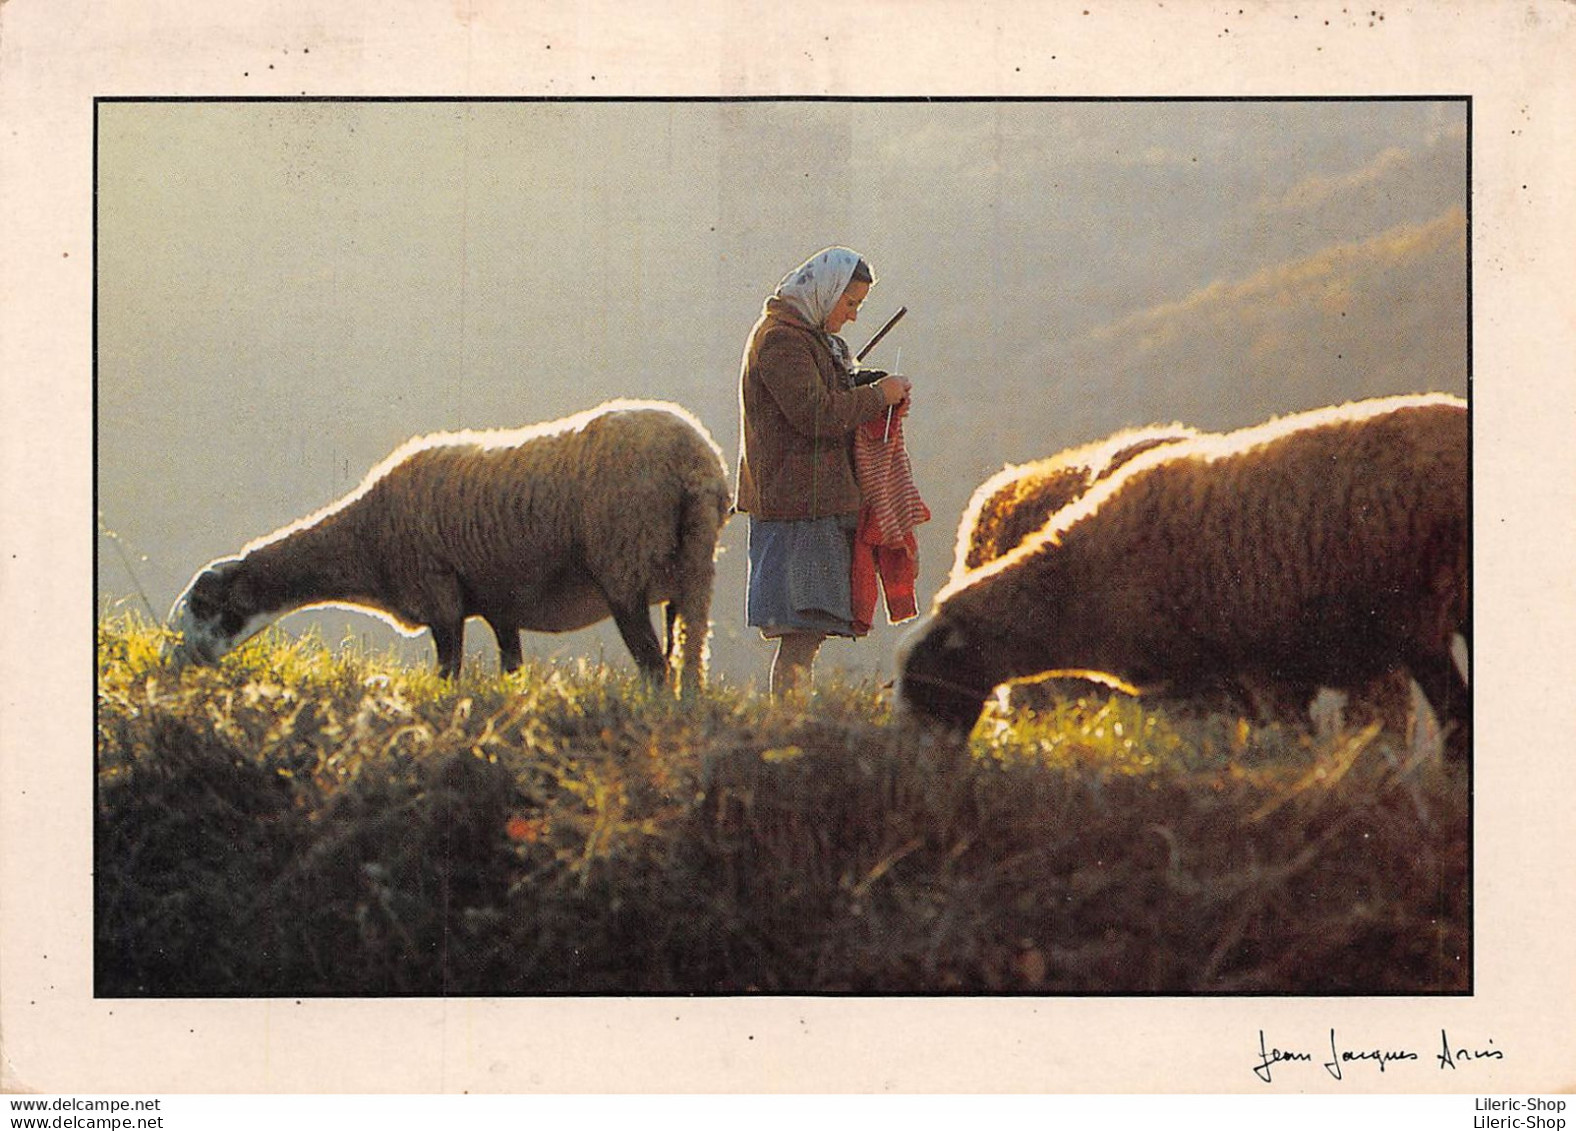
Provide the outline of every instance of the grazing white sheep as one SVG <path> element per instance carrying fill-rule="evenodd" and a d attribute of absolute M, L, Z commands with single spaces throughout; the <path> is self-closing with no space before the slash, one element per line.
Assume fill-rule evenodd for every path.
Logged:
<path fill-rule="evenodd" d="M 171 609 L 170 624 L 180 635 L 174 659 L 211 663 L 283 614 L 308 606 L 343 605 L 383 614 L 406 632 L 431 629 L 441 673 L 452 677 L 461 670 L 464 623 L 471 616 L 483 617 L 496 635 L 504 671 L 521 664 L 520 631 L 565 632 L 612 617 L 638 666 L 653 678 L 666 674 L 669 658 L 655 636 L 648 610 L 652 603 L 669 602 L 668 654 L 677 649 L 684 687 L 698 686 L 703 676 L 717 541 L 731 508 L 726 469 L 719 448 L 696 419 L 676 404 L 616 400 L 568 418 L 522 429 L 435 434 L 410 440 L 370 472 L 359 488 L 325 509 L 247 546 L 239 557 L 216 561 L 199 572 Z"/>
<path fill-rule="evenodd" d="M 1427 395 L 1374 400 L 1321 409 L 1220 436 L 1200 435 L 1138 455 L 1002 558 L 952 580 L 901 648 L 899 701 L 909 712 L 963 731 L 972 726 L 992 688 L 1010 679 L 1050 671 L 1106 673 L 1127 684 L 1185 695 L 1230 685 L 1283 690 L 1287 701 L 1306 705 L 1318 686 L 1355 690 L 1401 666 L 1416 679 L 1438 717 L 1454 724 L 1453 749 L 1468 748 L 1469 694 L 1451 653 L 1453 636 L 1468 637 L 1468 432 L 1466 404 L 1456 397 Z"/>

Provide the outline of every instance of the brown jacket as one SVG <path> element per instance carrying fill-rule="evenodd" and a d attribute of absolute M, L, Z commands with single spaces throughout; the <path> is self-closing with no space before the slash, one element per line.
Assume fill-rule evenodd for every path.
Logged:
<path fill-rule="evenodd" d="M 848 390 L 840 369 L 823 337 L 812 329 L 781 299 L 771 298 L 752 332 L 743 358 L 741 378 L 741 452 L 736 503 L 738 510 L 766 520 L 792 520 L 856 514 L 861 502 L 852 462 L 852 436 L 856 426 L 885 412 L 885 396 L 873 385 Z"/>

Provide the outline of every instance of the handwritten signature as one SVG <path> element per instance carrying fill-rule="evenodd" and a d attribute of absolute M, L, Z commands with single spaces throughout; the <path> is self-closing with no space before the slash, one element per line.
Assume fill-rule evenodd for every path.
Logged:
<path fill-rule="evenodd" d="M 1383 1073 L 1394 1064 L 1424 1061 L 1423 1055 L 1412 1049 L 1357 1048 L 1345 1047 L 1338 1039 L 1336 1029 L 1329 1030 L 1329 1051 L 1327 1060 L 1322 1053 L 1269 1046 L 1263 1029 L 1258 1032 L 1258 1062 L 1251 1067 L 1255 1075 L 1266 1084 L 1273 1083 L 1273 1070 L 1277 1065 L 1318 1064 L 1336 1080 L 1343 1080 L 1348 1066 L 1377 1065 L 1378 1072 Z M 1491 1038 L 1484 1047 L 1474 1048 L 1453 1044 L 1446 1030 L 1441 1029 L 1439 1051 L 1432 1055 L 1438 1070 L 1456 1070 L 1477 1061 L 1504 1060 L 1505 1052 L 1495 1047 Z"/>

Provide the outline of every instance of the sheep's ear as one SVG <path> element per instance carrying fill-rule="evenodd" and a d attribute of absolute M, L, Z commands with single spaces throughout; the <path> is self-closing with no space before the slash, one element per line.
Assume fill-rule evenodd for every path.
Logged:
<path fill-rule="evenodd" d="M 255 591 L 251 580 L 245 573 L 240 573 L 233 569 L 226 571 L 225 584 L 227 595 L 227 603 L 233 607 L 251 609 L 255 603 Z"/>
<path fill-rule="evenodd" d="M 193 593 L 199 592 L 216 599 L 229 589 L 235 563 L 232 559 L 212 563 L 202 570 L 191 586 Z"/>
<path fill-rule="evenodd" d="M 939 649 L 945 653 L 956 653 L 970 649 L 973 643 L 969 636 L 954 622 L 947 622 L 941 628 L 939 643 Z"/>
<path fill-rule="evenodd" d="M 239 561 L 227 560 L 211 564 L 191 587 L 193 595 L 222 608 L 248 608 L 253 598 L 253 587 L 246 574 L 238 569 Z"/>

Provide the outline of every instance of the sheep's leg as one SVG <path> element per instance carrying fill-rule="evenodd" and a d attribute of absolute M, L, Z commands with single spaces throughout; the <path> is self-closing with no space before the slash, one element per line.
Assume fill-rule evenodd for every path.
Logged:
<path fill-rule="evenodd" d="M 703 683 L 706 664 L 711 602 L 715 575 L 715 559 L 720 523 L 726 520 L 728 509 L 726 499 L 703 494 L 686 497 L 681 514 L 677 560 L 677 585 L 673 598 L 668 605 L 668 660 L 671 665 L 673 650 L 677 647 L 680 691 L 686 695 L 696 692 Z"/>
<path fill-rule="evenodd" d="M 1453 759 L 1463 759 L 1470 755 L 1470 707 L 1469 692 L 1452 655 L 1447 651 L 1441 654 L 1417 653 L 1408 658 L 1408 666 L 1438 720 L 1453 724 L 1446 741 L 1446 754 Z"/>
<path fill-rule="evenodd" d="M 1306 726 L 1309 722 L 1308 708 L 1316 691 L 1304 681 L 1267 675 L 1256 678 L 1244 674 L 1225 681 L 1224 690 L 1227 697 L 1238 705 L 1243 717 L 1261 723 L 1289 722 Z"/>
<path fill-rule="evenodd" d="M 496 620 L 489 618 L 488 623 L 492 629 L 498 645 L 501 670 L 506 673 L 516 671 L 521 665 L 523 660 L 519 626 L 504 620 Z"/>
<path fill-rule="evenodd" d="M 674 623 L 676 610 L 677 642 L 680 690 L 686 694 L 697 691 L 703 684 L 707 658 L 711 595 L 708 577 L 701 582 L 695 583 L 669 606 L 670 626 Z M 674 630 L 670 627 L 670 653 L 674 645 Z"/>
<path fill-rule="evenodd" d="M 463 657 L 463 643 L 464 621 L 437 623 L 430 626 L 436 649 L 438 669 L 441 676 L 450 679 L 456 678 L 460 673 Z"/>
<path fill-rule="evenodd" d="M 623 640 L 638 666 L 647 677 L 659 681 L 665 678 L 666 666 L 661 645 L 652 626 L 648 605 L 644 597 L 631 601 L 609 601 L 613 617 Z"/>

